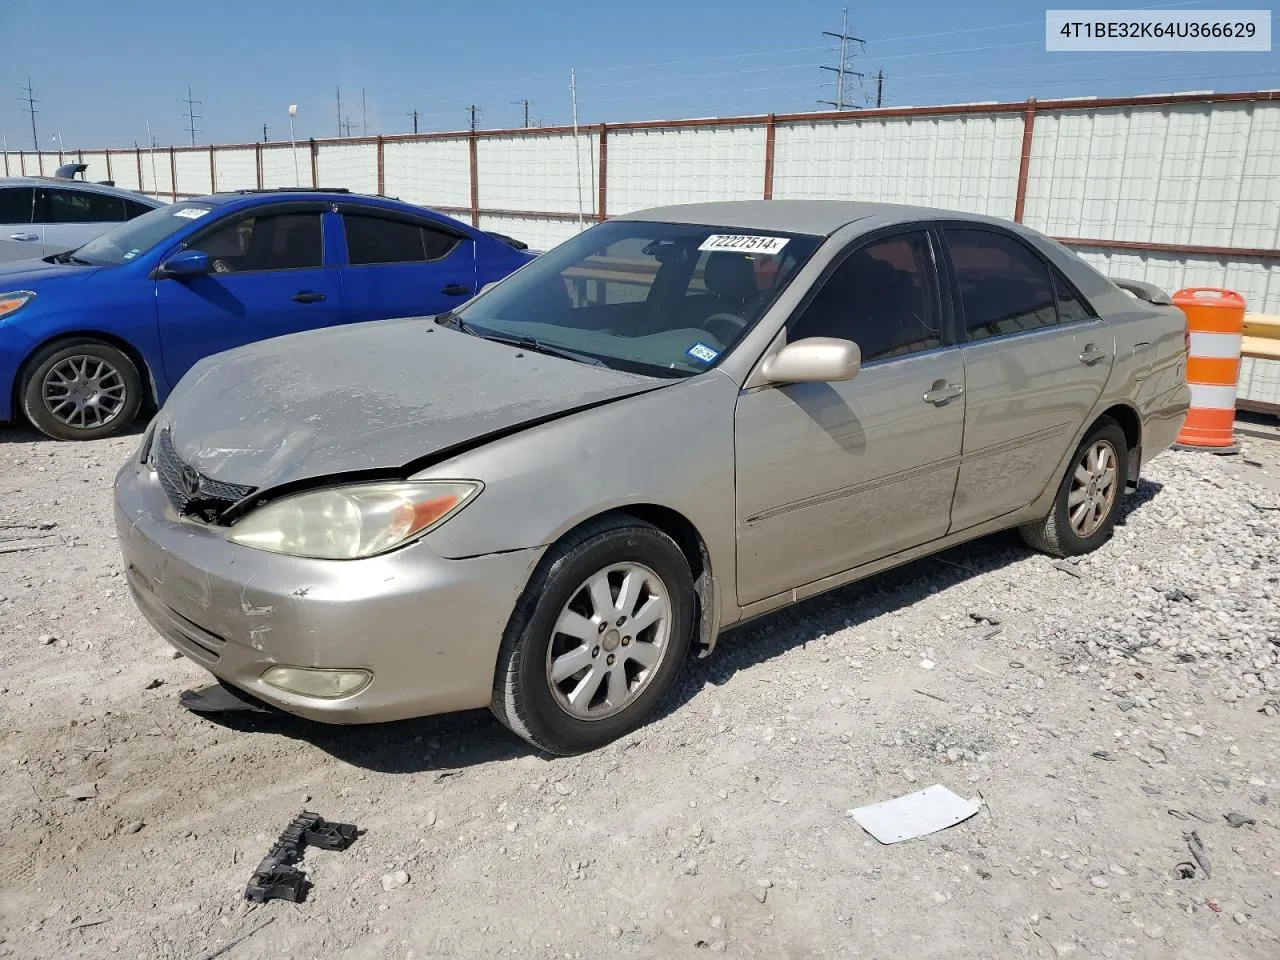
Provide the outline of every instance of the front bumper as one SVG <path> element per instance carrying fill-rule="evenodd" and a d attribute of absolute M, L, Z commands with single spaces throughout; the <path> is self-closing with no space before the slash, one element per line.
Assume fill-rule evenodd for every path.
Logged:
<path fill-rule="evenodd" d="M 176 516 L 152 471 L 131 459 L 115 478 L 115 519 L 130 588 L 142 613 L 168 642 L 218 678 L 288 712 L 316 720 L 340 723 L 379 722 L 489 705 L 497 654 L 511 611 L 543 548 L 456 560 L 442 559 L 421 541 L 382 556 L 356 561 L 325 561 L 272 554 L 226 542 L 223 529 Z M 360 668 L 373 672 L 372 682 L 360 692 L 342 699 L 326 700 L 293 694 L 261 682 L 263 671 L 277 664 L 335 669 Z"/>
<path fill-rule="evenodd" d="M 9 324 L 0 320 L 0 423 L 16 418 L 18 412 L 13 403 L 15 398 L 17 377 L 21 366 L 35 345 L 35 341 Z"/>

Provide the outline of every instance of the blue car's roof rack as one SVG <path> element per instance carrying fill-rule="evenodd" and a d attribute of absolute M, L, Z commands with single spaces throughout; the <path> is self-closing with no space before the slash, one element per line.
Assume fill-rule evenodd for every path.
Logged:
<path fill-rule="evenodd" d="M 306 193 L 328 193 L 347 194 L 351 192 L 348 188 L 342 187 L 333 188 L 323 187 L 283 186 L 285 187 L 259 188 L 244 188 L 228 192 L 238 194 L 251 194 L 297 192 Z"/>

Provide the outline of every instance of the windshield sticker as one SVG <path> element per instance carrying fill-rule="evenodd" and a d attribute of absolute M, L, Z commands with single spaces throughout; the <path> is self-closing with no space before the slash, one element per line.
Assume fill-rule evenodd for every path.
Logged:
<path fill-rule="evenodd" d="M 777 254 L 788 244 L 789 238 L 749 235 L 711 235 L 698 247 L 699 251 L 733 251 L 749 253 Z"/>
<path fill-rule="evenodd" d="M 174 211 L 173 216 L 188 219 L 198 219 L 211 211 L 207 208 L 185 208 Z"/>
<path fill-rule="evenodd" d="M 712 363 L 718 356 L 719 352 L 711 347 L 699 341 L 689 348 L 686 352 L 687 355 L 703 363 Z"/>
<path fill-rule="evenodd" d="M 123 259 L 126 260 L 130 260 L 134 258 L 141 252 L 140 248 L 134 248 L 124 254 Z"/>

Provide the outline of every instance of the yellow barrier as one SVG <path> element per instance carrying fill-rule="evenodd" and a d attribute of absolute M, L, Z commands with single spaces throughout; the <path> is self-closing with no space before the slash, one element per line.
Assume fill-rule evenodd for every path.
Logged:
<path fill-rule="evenodd" d="M 1246 314 L 1243 332 L 1242 355 L 1265 359 L 1280 359 L 1280 315 Z"/>

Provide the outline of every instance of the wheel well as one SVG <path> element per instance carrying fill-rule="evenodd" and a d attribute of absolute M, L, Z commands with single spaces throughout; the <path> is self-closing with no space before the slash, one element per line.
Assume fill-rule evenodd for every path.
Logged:
<path fill-rule="evenodd" d="M 1109 418 L 1115 421 L 1123 431 L 1130 453 L 1139 450 L 1141 443 L 1141 420 L 1133 408 L 1123 404 L 1117 404 L 1103 412 L 1098 419 Z M 1130 456 L 1129 461 L 1129 474 L 1126 485 L 1129 490 L 1136 489 L 1141 465 L 1139 456 Z"/>
<path fill-rule="evenodd" d="M 38 354 L 49 347 L 68 341 L 91 340 L 102 342 L 121 350 L 135 365 L 143 382 L 144 402 L 155 406 L 157 392 L 153 373 L 139 351 L 126 341 L 114 335 L 91 330 L 61 333 L 36 345 L 22 363 L 13 384 L 12 409 L 16 411 L 21 410 L 22 385 L 30 365 Z"/>
<path fill-rule="evenodd" d="M 693 577 L 698 603 L 695 641 L 699 648 L 699 656 L 707 656 L 715 646 L 718 619 L 715 614 L 714 582 L 712 577 L 709 553 L 702 537 L 692 522 L 675 510 L 655 504 L 634 504 L 608 511 L 583 522 L 585 523 L 611 516 L 629 516 L 650 524 L 670 536 L 680 548 L 688 563 Z"/>

